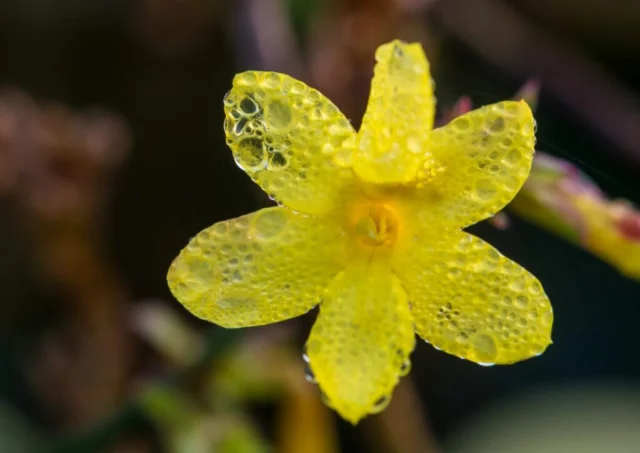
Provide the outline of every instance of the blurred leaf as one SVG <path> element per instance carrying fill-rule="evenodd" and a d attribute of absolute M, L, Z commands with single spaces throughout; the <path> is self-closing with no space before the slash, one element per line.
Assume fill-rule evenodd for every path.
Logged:
<path fill-rule="evenodd" d="M 239 344 L 220 361 L 212 372 L 209 390 L 213 405 L 226 404 L 239 404 L 248 400 L 264 400 L 269 401 L 281 395 L 286 389 L 285 372 L 294 364 L 298 362 L 299 356 L 293 352 L 281 338 L 272 338 L 267 334 L 275 330 L 265 331 L 265 335 L 256 335 Z"/>
<path fill-rule="evenodd" d="M 195 330 L 179 316 L 177 312 L 160 301 L 148 301 L 139 304 L 132 309 L 134 325 L 137 332 L 173 363 L 185 366 L 194 363 L 201 355 L 204 347 L 203 340 Z"/>
<path fill-rule="evenodd" d="M 166 385 L 151 385 L 143 391 L 140 397 L 140 407 L 150 420 L 157 424 L 162 429 L 188 423 L 199 414 L 194 404 L 189 400 L 187 396 L 177 388 Z"/>
<path fill-rule="evenodd" d="M 203 414 L 199 417 L 190 420 L 179 429 L 169 433 L 169 441 L 167 445 L 170 453 L 267 453 L 271 450 L 266 441 L 249 421 L 240 416 L 231 413 L 217 416 Z"/>
<path fill-rule="evenodd" d="M 229 430 L 219 444 L 217 451 L 221 453 L 266 453 L 271 450 L 262 437 L 253 426 L 246 423 L 236 423 Z"/>

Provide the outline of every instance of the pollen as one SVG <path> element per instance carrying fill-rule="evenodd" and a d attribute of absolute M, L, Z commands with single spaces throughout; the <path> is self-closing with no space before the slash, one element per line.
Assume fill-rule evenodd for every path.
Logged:
<path fill-rule="evenodd" d="M 365 245 L 376 247 L 377 246 L 392 246 L 397 240 L 399 226 L 398 215 L 391 207 L 382 203 L 374 202 L 369 202 L 363 204 L 353 211 L 353 232 L 359 241 Z"/>

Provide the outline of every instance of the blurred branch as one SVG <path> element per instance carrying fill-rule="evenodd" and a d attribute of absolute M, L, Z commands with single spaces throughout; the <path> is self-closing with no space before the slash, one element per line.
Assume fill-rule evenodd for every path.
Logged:
<path fill-rule="evenodd" d="M 364 426 L 368 432 L 367 439 L 380 442 L 385 448 L 379 448 L 380 452 L 399 453 L 437 453 L 441 451 L 431 430 L 425 411 L 421 405 L 421 399 L 410 374 L 402 379 L 395 390 L 393 398 L 385 411 L 364 421 Z"/>
<path fill-rule="evenodd" d="M 636 280 L 640 280 L 640 211 L 625 200 L 608 198 L 590 179 L 569 162 L 538 152 L 535 157 L 530 175 L 523 188 L 508 206 L 509 210 L 529 221 L 573 243 L 612 265 L 622 274 Z"/>
<path fill-rule="evenodd" d="M 640 105 L 634 93 L 622 85 L 610 74 L 572 46 L 558 38 L 550 36 L 530 23 L 502 0 L 448 0 L 435 3 L 432 10 L 440 19 L 448 30 L 483 57 L 507 71 L 521 78 L 537 75 L 546 89 L 550 91 L 578 117 L 585 121 L 620 149 L 621 157 L 627 162 L 640 168 Z"/>
<path fill-rule="evenodd" d="M 125 432 L 129 431 L 138 426 L 146 418 L 142 406 L 145 396 L 144 392 L 136 395 L 109 416 L 96 423 L 93 427 L 83 432 L 70 435 L 56 440 L 48 451 L 52 453 L 94 453 L 102 451 L 117 442 Z M 215 328 L 207 337 L 206 345 L 204 351 L 198 360 L 193 364 L 178 370 L 166 379 L 165 385 L 172 385 L 179 386 L 190 380 L 194 376 L 198 375 L 209 366 L 212 361 L 227 352 L 235 343 L 238 339 L 237 331 Z"/>

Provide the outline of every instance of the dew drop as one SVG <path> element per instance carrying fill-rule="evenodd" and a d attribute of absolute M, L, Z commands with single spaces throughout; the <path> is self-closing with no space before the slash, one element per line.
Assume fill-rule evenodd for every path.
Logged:
<path fill-rule="evenodd" d="M 235 101 L 235 98 L 230 89 L 227 93 L 225 93 L 223 100 L 224 105 L 229 106 L 229 107 L 234 105 Z"/>
<path fill-rule="evenodd" d="M 491 367 L 495 365 L 495 363 L 489 362 L 478 362 L 479 365 L 485 367 Z"/>
<path fill-rule="evenodd" d="M 399 45 L 395 44 L 393 50 L 394 57 L 400 59 L 404 57 L 404 52 L 402 48 Z"/>
<path fill-rule="evenodd" d="M 309 363 L 307 362 L 306 361 L 304 371 L 305 375 L 305 379 L 309 382 L 313 384 L 317 384 L 317 381 L 314 375 Z"/>
<path fill-rule="evenodd" d="M 242 99 L 239 106 L 242 111 L 247 115 L 251 116 L 258 112 L 258 106 L 254 100 L 250 98 L 246 98 Z"/>
<path fill-rule="evenodd" d="M 282 82 L 280 75 L 279 75 L 275 73 L 268 73 L 266 77 L 264 78 L 263 83 L 267 88 L 277 88 Z"/>
<path fill-rule="evenodd" d="M 491 180 L 487 179 L 482 179 L 477 181 L 476 186 L 475 192 L 478 197 L 483 200 L 490 200 L 494 198 L 497 194 L 497 188 Z"/>
<path fill-rule="evenodd" d="M 255 84 L 257 80 L 255 74 L 252 72 L 245 72 L 237 75 L 234 79 L 234 85 L 237 85 L 246 86 Z"/>
<path fill-rule="evenodd" d="M 264 150 L 262 141 L 256 138 L 249 138 L 241 141 L 238 145 L 238 147 L 234 156 L 236 162 L 239 167 L 246 171 L 257 170 L 255 169 L 263 168 L 266 162 L 266 154 Z"/>
<path fill-rule="evenodd" d="M 491 124 L 489 128 L 493 132 L 500 132 L 504 130 L 505 128 L 505 123 L 504 118 L 500 117 L 497 117 Z"/>
<path fill-rule="evenodd" d="M 292 121 L 292 113 L 290 107 L 286 105 L 280 101 L 276 100 L 267 105 L 265 117 L 266 117 L 266 120 L 270 127 L 278 129 L 283 129 L 289 126 Z"/>
<path fill-rule="evenodd" d="M 470 123 L 469 119 L 464 117 L 459 117 L 452 122 L 452 126 L 456 129 L 460 131 L 465 131 L 469 129 L 471 124 Z"/>
<path fill-rule="evenodd" d="M 516 298 L 517 306 L 521 308 L 525 308 L 528 306 L 529 300 L 526 296 L 522 295 L 518 295 Z"/>
<path fill-rule="evenodd" d="M 406 376 L 411 370 L 411 361 L 408 359 L 406 359 L 402 364 L 399 371 L 399 375 L 402 376 Z"/>
<path fill-rule="evenodd" d="M 274 152 L 270 158 L 268 168 L 271 170 L 279 170 L 283 169 L 287 167 L 288 162 L 284 155 L 280 153 L 276 152 Z"/>
<path fill-rule="evenodd" d="M 506 154 L 505 158 L 508 163 L 512 165 L 516 164 L 521 160 L 521 156 L 520 152 L 516 149 L 512 149 Z"/>
<path fill-rule="evenodd" d="M 241 118 L 235 125 L 234 130 L 234 134 L 238 136 L 240 136 L 243 132 L 245 127 L 248 122 L 249 121 L 245 118 Z"/>
<path fill-rule="evenodd" d="M 497 353 L 497 349 L 496 344 L 493 338 L 486 334 L 480 334 L 475 337 L 473 342 L 473 346 L 478 362 L 482 362 L 486 363 L 490 362 L 495 359 Z"/>
<path fill-rule="evenodd" d="M 407 139 L 407 147 L 411 153 L 420 153 L 422 150 L 422 144 L 419 137 L 414 135 L 410 135 Z"/>
<path fill-rule="evenodd" d="M 384 410 L 388 405 L 390 401 L 390 400 L 389 396 L 384 395 L 379 398 L 375 401 L 371 410 L 371 413 L 375 414 L 380 412 Z"/>
<path fill-rule="evenodd" d="M 322 148 L 322 153 L 325 155 L 332 155 L 335 151 L 335 150 L 334 146 L 329 143 L 325 143 Z"/>
<path fill-rule="evenodd" d="M 288 216 L 285 211 L 276 208 L 263 210 L 258 213 L 253 221 L 251 232 L 258 239 L 262 240 L 271 239 L 283 232 L 285 226 L 288 224 L 289 220 Z"/>
<path fill-rule="evenodd" d="M 291 88 L 291 92 L 295 94 L 301 94 L 305 92 L 306 91 L 306 87 L 303 83 L 299 81 L 295 81 L 292 86 Z"/>

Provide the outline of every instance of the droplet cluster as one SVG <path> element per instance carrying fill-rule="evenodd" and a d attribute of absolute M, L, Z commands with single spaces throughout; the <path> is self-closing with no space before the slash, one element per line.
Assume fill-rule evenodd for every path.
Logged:
<path fill-rule="evenodd" d="M 191 240 L 171 265 L 168 275 L 169 286 L 175 297 L 194 315 L 225 327 L 263 325 L 291 318 L 305 313 L 318 304 L 327 285 L 342 268 L 344 260 L 343 234 L 340 226 L 329 221 L 318 224 L 317 219 L 298 214 L 283 207 L 273 207 L 227 221 L 218 223 L 204 230 Z"/>
<path fill-rule="evenodd" d="M 321 213 L 330 210 L 337 202 L 338 189 L 350 180 L 352 154 L 355 143 L 355 132 L 349 122 L 336 106 L 318 92 L 301 82 L 283 74 L 251 71 L 239 74 L 234 78 L 233 88 L 224 98 L 225 117 L 224 127 L 228 144 L 232 150 L 236 163 L 256 181 L 273 199 L 299 211 L 309 213 Z"/>
<path fill-rule="evenodd" d="M 394 266 L 408 293 L 412 308 L 412 314 L 417 333 L 434 346 L 449 353 L 484 365 L 511 363 L 541 354 L 549 344 L 553 317 L 552 309 L 539 281 L 522 267 L 502 255 L 495 249 L 480 239 L 463 232 L 443 231 L 435 241 L 431 236 L 428 241 L 420 242 L 423 233 L 418 231 L 414 233 L 418 240 L 402 246 L 404 253 L 399 253 Z"/>
<path fill-rule="evenodd" d="M 446 126 L 431 131 L 427 138 L 427 152 L 421 173 L 428 181 L 422 185 L 419 179 L 420 192 L 419 197 L 424 200 L 430 200 L 430 215 L 434 217 L 444 217 L 457 226 L 464 227 L 493 215 L 509 203 L 520 189 L 529 173 L 534 152 L 535 139 L 534 134 L 535 123 L 529 107 L 523 102 L 506 101 L 481 108 L 456 118 Z"/>
<path fill-rule="evenodd" d="M 350 421 L 355 422 L 367 414 L 381 411 L 390 401 L 392 391 L 401 376 L 405 375 L 410 369 L 409 355 L 414 348 L 415 337 L 406 296 L 397 279 L 391 274 L 386 266 L 367 262 L 350 266 L 331 283 L 320 306 L 320 312 L 306 345 L 306 352 L 311 370 L 325 395 L 329 406 L 334 408 Z"/>
<path fill-rule="evenodd" d="M 376 66 L 368 105 L 358 137 L 354 166 L 356 172 L 363 180 L 379 183 L 406 183 L 414 179 L 420 167 L 422 156 L 426 151 L 426 135 L 433 123 L 435 100 L 433 96 L 433 85 L 430 75 L 428 62 L 420 45 L 394 41 L 380 47 L 376 53 Z"/>

